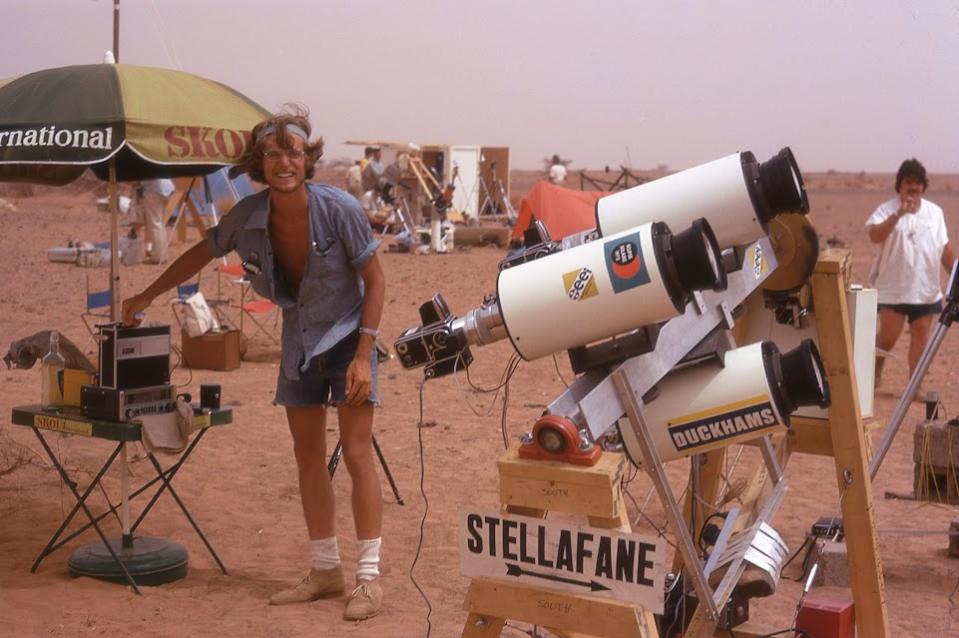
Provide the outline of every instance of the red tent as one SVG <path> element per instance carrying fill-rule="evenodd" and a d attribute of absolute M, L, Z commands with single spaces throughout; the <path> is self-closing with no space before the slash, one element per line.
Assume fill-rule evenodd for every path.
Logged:
<path fill-rule="evenodd" d="M 574 190 L 551 184 L 545 180 L 537 183 L 521 201 L 518 219 L 512 233 L 513 237 L 522 238 L 523 232 L 537 219 L 544 222 L 552 239 L 556 240 L 592 228 L 596 227 L 595 210 L 595 201 L 609 193 L 604 192 Z"/>

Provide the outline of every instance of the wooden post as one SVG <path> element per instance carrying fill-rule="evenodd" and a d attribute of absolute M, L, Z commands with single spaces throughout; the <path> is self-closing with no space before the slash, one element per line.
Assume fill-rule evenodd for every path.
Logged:
<path fill-rule="evenodd" d="M 879 638 L 885 638 L 889 633 L 881 559 L 878 548 L 864 428 L 861 419 L 846 298 L 846 278 L 849 266 L 849 251 L 828 250 L 820 257 L 811 279 L 819 346 L 832 396 L 832 404 L 829 410 L 830 431 L 839 489 L 858 635 Z"/>

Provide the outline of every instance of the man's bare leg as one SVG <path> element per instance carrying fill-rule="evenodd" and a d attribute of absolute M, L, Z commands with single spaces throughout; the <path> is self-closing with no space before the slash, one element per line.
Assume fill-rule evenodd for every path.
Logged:
<path fill-rule="evenodd" d="M 326 409 L 322 406 L 297 406 L 286 408 L 289 427 L 293 438 L 301 502 L 311 544 L 312 568 L 308 577 L 294 587 L 275 593 L 270 600 L 271 604 L 278 605 L 300 603 L 342 594 L 345 589 L 345 581 L 340 563 L 335 533 L 334 498 L 326 460 Z"/>
<path fill-rule="evenodd" d="M 334 496 L 331 481 L 327 470 L 326 449 L 326 408 L 322 406 L 291 406 L 286 408 L 287 417 L 294 444 L 294 453 L 297 464 L 301 502 L 310 539 L 321 539 L 335 536 Z"/>
<path fill-rule="evenodd" d="M 343 457 L 351 478 L 352 486 L 352 506 L 357 538 L 357 586 L 350 594 L 343 617 L 348 620 L 363 620 L 378 614 L 382 606 L 383 591 L 378 580 L 381 540 L 382 514 L 382 496 L 379 477 L 374 464 L 372 438 L 373 405 L 369 402 L 359 406 L 344 405 L 338 408 L 340 439 L 343 446 Z"/>
<path fill-rule="evenodd" d="M 916 319 L 909 324 L 910 340 L 908 356 L 909 369 L 911 377 L 916 368 L 927 343 L 931 332 L 931 328 L 935 315 L 926 315 Z"/>
<path fill-rule="evenodd" d="M 376 470 L 372 442 L 372 428 L 374 407 L 370 402 L 359 406 L 342 405 L 338 407 L 339 430 L 344 462 L 350 475 L 352 484 L 352 506 L 357 539 L 372 539 L 381 537 L 382 517 L 382 495 L 379 476 Z"/>
<path fill-rule="evenodd" d="M 890 352 L 894 346 L 905 325 L 905 315 L 888 308 L 883 308 L 879 310 L 878 319 L 878 328 L 876 340 L 876 346 L 883 351 Z M 875 374 L 876 386 L 880 383 L 885 360 L 884 356 L 876 356 Z"/>

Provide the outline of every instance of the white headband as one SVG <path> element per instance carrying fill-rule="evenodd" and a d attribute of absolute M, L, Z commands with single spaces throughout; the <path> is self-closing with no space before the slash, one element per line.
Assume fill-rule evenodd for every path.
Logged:
<path fill-rule="evenodd" d="M 300 136 L 304 141 L 308 141 L 308 136 L 304 129 L 297 125 L 292 123 L 288 123 L 284 127 L 287 133 Z M 262 141 L 265 137 L 276 133 L 276 126 L 273 124 L 269 124 L 260 131 L 257 137 L 257 142 Z"/>

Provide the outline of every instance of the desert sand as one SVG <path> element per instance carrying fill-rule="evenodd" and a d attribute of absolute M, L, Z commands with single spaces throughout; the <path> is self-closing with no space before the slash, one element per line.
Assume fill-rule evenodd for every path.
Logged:
<path fill-rule="evenodd" d="M 426 636 L 458 636 L 466 616 L 461 604 L 469 581 L 458 573 L 458 510 L 465 506 L 496 508 L 499 502 L 495 459 L 504 451 L 504 434 L 512 446 L 571 377 L 565 355 L 520 365 L 511 381 L 504 418 L 503 396 L 473 390 L 464 375 L 431 381 L 420 390 L 421 374 L 390 361 L 382 366 L 375 432 L 405 503 L 397 505 L 383 480 L 385 520 L 382 563 L 385 604 L 379 617 L 357 624 L 342 621 L 343 599 L 283 607 L 267 606 L 269 594 L 303 576 L 308 567 L 308 545 L 299 504 L 291 442 L 281 409 L 271 404 L 278 363 L 278 349 L 261 338 L 252 340 L 241 368 L 230 372 L 175 369 L 172 381 L 198 396 L 199 383 L 221 383 L 224 405 L 233 408 L 234 423 L 210 432 L 176 479 L 176 486 L 230 572 L 223 576 L 173 501 L 165 495 L 139 530 L 144 535 L 176 540 L 190 552 L 188 577 L 135 595 L 129 587 L 68 575 L 67 557 L 78 546 L 97 540 L 92 530 L 45 559 L 35 574 L 29 567 L 74 501 L 29 429 L 9 425 L 11 407 L 38 402 L 40 379 L 37 370 L 1 370 L 0 407 L 0 635 L 7 636 Z M 108 239 L 109 217 L 95 208 L 105 189 L 75 186 L 62 189 L 5 189 L 0 196 L 0 343 L 6 344 L 42 329 L 57 329 L 81 346 L 88 340 L 80 317 L 87 277 L 92 288 L 106 288 L 109 270 L 48 262 L 44 249 L 74 240 L 101 241 Z M 947 557 L 949 523 L 958 518 L 953 506 L 884 498 L 885 491 L 912 491 L 912 429 L 923 418 L 921 405 L 915 403 L 873 486 L 892 637 L 959 636 L 959 618 L 951 599 L 959 578 L 959 560 Z M 382 333 L 388 342 L 418 321 L 417 306 L 440 290 L 455 313 L 472 308 L 494 289 L 497 264 L 505 251 L 492 247 L 461 248 L 446 256 L 387 253 L 388 235 L 380 253 L 389 281 Z M 873 254 L 862 225 L 874 206 L 892 195 L 892 175 L 833 173 L 807 174 L 813 222 L 821 238 L 839 240 L 853 255 L 855 281 L 864 281 Z M 785 469 L 790 493 L 773 523 L 795 550 L 814 521 L 839 512 L 834 466 L 829 459 L 796 454 Z M 47 435 L 66 467 L 85 485 L 112 445 L 78 436 Z M 939 389 L 948 419 L 959 413 L 954 362 L 959 352 L 956 335 L 949 333 L 927 376 L 925 388 Z M 784 578 L 775 596 L 752 603 L 751 618 L 772 630 L 790 627 L 801 585 Z M 905 334 L 897 345 L 876 399 L 876 415 L 882 424 L 890 417 L 907 377 Z M 340 547 L 349 574 L 355 563 L 348 474 L 342 466 L 334 479 Z M 505 341 L 474 352 L 473 383 L 484 388 L 496 385 L 513 350 Z M 927 197 L 943 206 L 953 239 L 959 236 L 959 176 L 934 176 Z M 139 290 L 159 272 L 156 266 L 138 265 L 121 268 L 123 294 Z M 664 525 L 662 508 L 654 496 L 640 518 L 630 503 L 630 516 L 638 532 L 656 534 L 648 520 Z M 148 312 L 147 320 L 175 324 L 168 304 L 162 296 Z M 652 485 L 642 473 L 628 484 L 629 493 L 642 505 Z M 678 460 L 667 467 L 677 494 L 685 486 L 688 463 Z M 137 454 L 130 465 L 135 484 L 152 476 L 150 464 Z M 529 189 L 539 173 L 515 173 L 513 199 Z M 216 296 L 216 274 L 208 266 L 200 284 L 208 296 Z M 119 474 L 115 468 L 103 481 L 111 499 L 118 498 Z M 503 635 L 521 635 L 531 627 L 512 620 Z M 335 416 L 329 422 L 329 449 L 337 441 Z M 181 241 L 170 248 L 174 257 L 187 247 Z M 108 521 L 108 534 L 118 534 L 116 521 Z M 411 582 L 411 571 L 429 603 Z M 102 493 L 90 500 L 102 508 Z M 237 287 L 224 284 L 235 300 Z"/>

